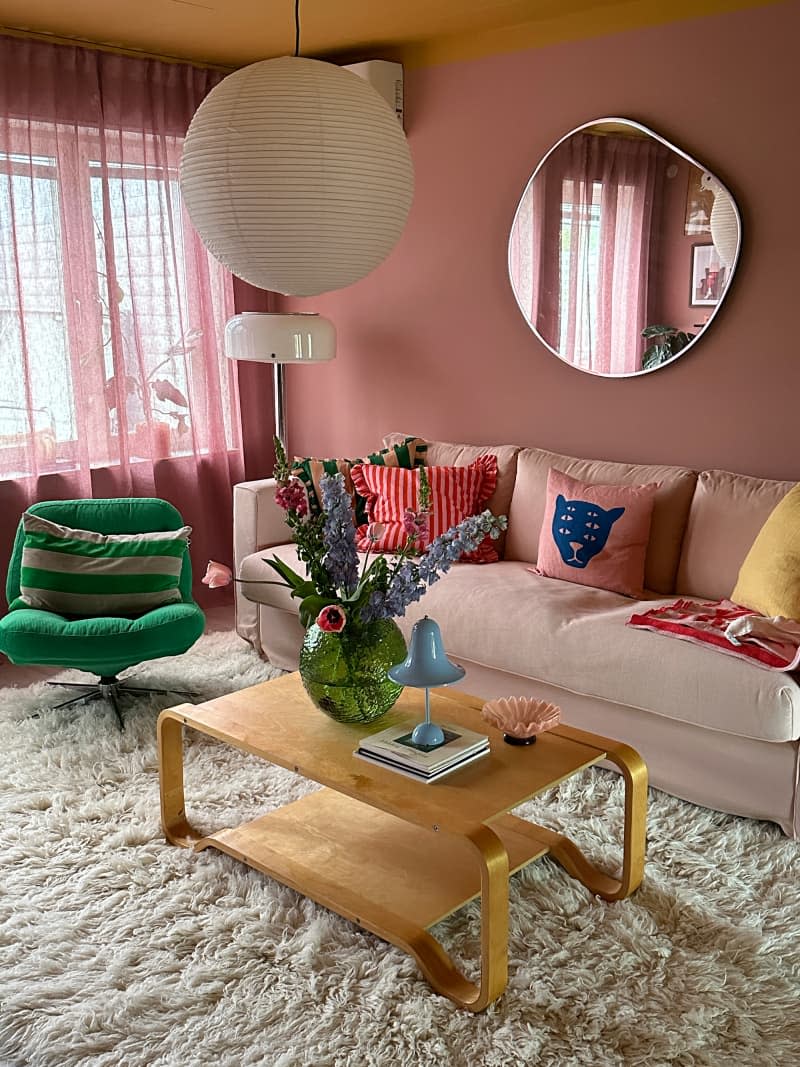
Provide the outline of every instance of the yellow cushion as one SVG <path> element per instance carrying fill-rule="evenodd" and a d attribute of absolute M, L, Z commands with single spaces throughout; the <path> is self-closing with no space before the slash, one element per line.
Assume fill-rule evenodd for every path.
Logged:
<path fill-rule="evenodd" d="M 790 490 L 772 512 L 757 536 L 740 569 L 737 583 L 730 597 L 734 602 L 767 616 L 781 616 L 800 620 L 800 483 Z"/>

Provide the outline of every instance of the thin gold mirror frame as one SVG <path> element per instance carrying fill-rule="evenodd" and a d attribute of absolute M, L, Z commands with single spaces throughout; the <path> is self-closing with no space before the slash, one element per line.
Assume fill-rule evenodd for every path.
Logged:
<path fill-rule="evenodd" d="M 570 366 L 601 377 L 630 377 L 644 375 L 673 363 L 695 345 L 716 316 L 727 295 L 741 254 L 741 217 L 734 198 L 725 185 L 693 157 L 642 124 L 629 119 L 608 116 L 590 121 L 568 132 L 545 154 L 529 179 L 515 213 L 508 245 L 508 275 L 520 311 L 537 338 L 558 358 Z M 639 273 L 637 286 L 625 285 L 625 270 L 607 271 L 617 275 L 617 292 L 609 291 L 598 314 L 606 313 L 602 359 L 585 342 L 600 333 L 591 322 L 575 322 L 579 316 L 572 307 L 565 317 L 561 308 L 566 274 L 573 283 L 575 269 L 564 246 L 578 229 L 565 234 L 565 212 L 572 226 L 589 218 L 596 231 L 594 237 L 586 230 L 581 239 L 586 248 L 582 260 L 591 260 L 590 243 L 599 241 L 602 183 L 595 180 L 605 166 L 611 173 L 607 150 L 594 155 L 581 183 L 563 186 L 564 158 L 576 144 L 582 163 L 587 153 L 577 139 L 593 132 L 624 146 L 626 152 L 650 155 L 660 162 L 650 162 L 650 203 L 645 193 L 639 214 L 657 214 L 663 217 L 668 203 L 673 225 L 680 217 L 680 233 L 666 235 L 674 244 L 666 254 L 667 238 L 643 239 L 640 258 L 651 270 Z M 681 284 L 686 295 L 683 322 L 674 335 L 640 336 L 643 326 L 672 325 L 664 320 L 673 317 L 652 312 L 653 297 L 638 298 L 636 322 L 627 314 L 622 330 L 613 320 L 614 309 L 629 304 L 632 291 L 650 293 L 650 276 L 666 275 L 665 254 L 674 276 L 666 281 L 674 309 Z M 625 161 L 616 169 L 636 174 L 640 186 L 643 160 Z M 547 195 L 548 163 L 562 181 Z M 715 233 L 725 253 L 724 263 L 712 235 L 711 217 L 718 204 Z M 558 284 L 557 299 L 553 299 L 554 285 L 546 286 L 548 268 Z M 624 199 L 622 183 L 613 189 L 615 206 Z M 659 361 L 642 367 L 641 361 L 648 351 Z M 520 249 L 529 240 L 530 258 L 526 265 Z M 574 335 L 582 331 L 582 346 L 575 346 Z M 537 269 L 539 281 L 534 303 L 535 277 Z M 550 219 L 543 208 L 550 201 Z M 663 346 L 653 355 L 653 345 Z M 620 334 L 628 343 L 620 345 Z"/>

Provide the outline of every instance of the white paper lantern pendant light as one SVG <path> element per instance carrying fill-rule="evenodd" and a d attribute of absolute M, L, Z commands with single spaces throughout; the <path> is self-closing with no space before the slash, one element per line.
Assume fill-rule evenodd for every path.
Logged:
<path fill-rule="evenodd" d="M 409 149 L 399 121 L 385 100 L 364 79 L 336 65 L 295 55 L 257 62 L 232 73 L 216 86 L 198 108 L 185 138 L 180 174 L 182 196 L 194 226 L 211 254 L 239 277 L 260 288 L 288 295 L 308 296 L 348 286 L 373 270 L 391 252 L 403 229 L 413 196 L 413 171 Z"/>
<path fill-rule="evenodd" d="M 724 267 L 730 272 L 737 258 L 739 246 L 740 223 L 737 210 L 730 194 L 714 176 L 706 172 L 701 177 L 700 185 L 702 189 L 709 190 L 715 195 L 709 222 L 713 244 Z"/>

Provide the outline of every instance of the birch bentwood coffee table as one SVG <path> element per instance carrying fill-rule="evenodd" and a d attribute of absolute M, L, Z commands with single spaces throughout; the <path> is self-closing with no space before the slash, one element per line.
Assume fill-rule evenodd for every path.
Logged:
<path fill-rule="evenodd" d="M 508 882 L 510 874 L 548 853 L 593 893 L 611 901 L 626 897 L 640 884 L 644 865 L 647 775 L 643 760 L 629 746 L 561 724 L 528 747 L 510 746 L 479 717 L 483 700 L 452 690 L 438 690 L 430 696 L 433 721 L 459 724 L 490 736 L 491 754 L 432 784 L 421 783 L 358 759 L 352 754 L 361 737 L 400 723 L 414 724 L 423 718 L 423 696 L 420 690 L 406 689 L 390 713 L 371 725 L 345 725 L 334 722 L 312 705 L 295 673 L 194 706 L 185 704 L 161 712 L 158 723 L 162 823 L 168 842 L 198 851 L 213 846 L 284 884 L 411 954 L 434 989 L 464 1008 L 480 1012 L 503 992 L 507 981 L 508 925 Z M 244 824 L 203 836 L 190 825 L 185 808 L 183 772 L 183 733 L 187 727 L 320 783 L 324 788 Z M 603 759 L 613 761 L 625 777 L 625 795 L 622 872 L 618 879 L 596 868 L 567 837 L 507 813 L 534 795 Z M 481 970 L 478 985 L 463 976 L 428 928 L 479 895 L 481 914 Z"/>

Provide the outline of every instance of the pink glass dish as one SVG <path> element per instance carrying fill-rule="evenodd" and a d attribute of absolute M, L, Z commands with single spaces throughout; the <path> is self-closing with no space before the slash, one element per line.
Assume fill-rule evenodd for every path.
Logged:
<path fill-rule="evenodd" d="M 528 697 L 507 697 L 494 699 L 484 704 L 481 713 L 482 719 L 489 724 L 503 731 L 505 740 L 511 744 L 530 744 L 536 741 L 536 735 L 552 728 L 560 722 L 562 709 L 553 703 Z"/>

